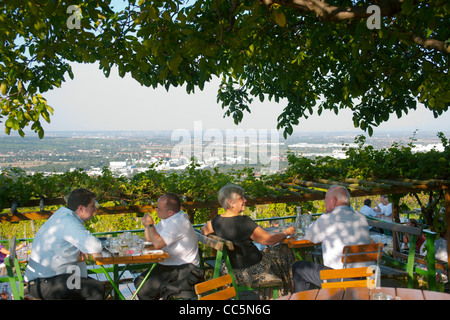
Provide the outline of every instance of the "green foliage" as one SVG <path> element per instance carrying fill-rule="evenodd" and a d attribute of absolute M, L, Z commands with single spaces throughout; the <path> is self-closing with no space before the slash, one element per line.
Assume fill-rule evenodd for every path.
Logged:
<path fill-rule="evenodd" d="M 377 150 L 372 145 L 365 145 L 366 138 L 362 135 L 355 137 L 356 148 L 351 148 L 347 145 L 343 147 L 346 155 L 346 159 L 338 159 L 331 157 L 318 157 L 314 160 L 302 157 L 297 157 L 293 154 L 288 154 L 289 167 L 286 172 L 286 176 L 307 180 L 313 180 L 318 178 L 340 180 L 338 179 L 353 178 L 364 180 L 405 178 L 421 180 L 434 179 L 443 179 L 445 180 L 450 178 L 450 145 L 442 132 L 437 134 L 445 148 L 443 152 L 433 149 L 427 152 L 413 152 L 414 144 L 414 136 L 408 145 L 402 146 L 395 142 L 390 148 Z"/>
<path fill-rule="evenodd" d="M 85 18 L 82 22 L 83 31 L 68 28 L 66 22 L 68 18 L 67 9 L 72 3 L 69 1 L 7 0 L 2 2 L 2 8 L 0 12 L 0 41 L 2 45 L 0 49 L 1 62 L 0 67 L 1 96 L 0 103 L 0 119 L 6 117 L 5 130 L 9 135 L 10 130 L 16 130 L 22 137 L 24 133 L 23 128 L 29 125 L 42 139 L 44 132 L 41 123 L 41 118 L 50 123 L 50 117 L 53 113 L 53 108 L 48 105 L 46 100 L 42 94 L 55 87 L 60 87 L 66 76 L 74 78 L 68 61 L 87 62 L 92 62 L 96 60 L 94 50 L 97 45 L 93 32 L 96 28 L 95 23 L 99 21 L 101 10 L 109 11 L 108 5 L 104 5 L 110 1 L 90 1 L 80 4 Z"/>
<path fill-rule="evenodd" d="M 44 175 L 40 173 L 28 175 L 22 169 L 10 168 L 0 173 L 0 207 L 9 210 L 15 201 L 25 205 L 30 199 L 66 197 L 74 188 L 85 187 L 96 193 L 99 204 L 105 206 L 143 204 L 156 204 L 157 199 L 163 194 L 169 192 L 177 193 L 183 197 L 183 201 L 208 202 L 216 201 L 219 189 L 227 183 L 233 183 L 243 186 L 248 198 L 258 198 L 281 195 L 279 184 L 297 179 L 313 181 L 320 179 L 341 180 L 347 178 L 355 178 L 363 180 L 407 178 L 420 180 L 435 179 L 450 180 L 450 143 L 443 133 L 437 133 L 444 147 L 444 151 L 413 152 L 414 136 L 408 145 L 402 147 L 397 143 L 386 149 L 377 150 L 370 145 L 366 146 L 364 136 L 355 137 L 356 148 L 343 147 L 347 156 L 344 160 L 330 157 L 320 157 L 313 159 L 288 154 L 289 167 L 282 173 L 258 176 L 252 168 L 222 172 L 218 168 L 210 169 L 200 169 L 198 164 L 193 160 L 184 171 L 174 172 L 156 171 L 158 164 L 154 164 L 146 171 L 138 174 L 129 179 L 115 176 L 109 169 L 104 168 L 101 175 L 93 178 L 80 169 L 62 174 Z M 140 218 L 136 215 L 122 215 L 112 220 L 108 217 L 98 216 L 89 224 L 107 231 L 121 229 L 134 229 L 140 227 Z M 422 214 L 428 224 L 436 229 L 440 220 L 440 209 L 443 205 L 442 194 L 430 192 L 426 201 L 415 196 L 422 207 Z M 270 218 L 272 210 L 278 215 L 287 215 L 294 214 L 295 205 L 273 205 L 263 213 Z M 203 223 L 209 218 L 209 209 L 197 209 L 195 216 L 195 223 Z M 323 211 L 321 204 L 311 203 L 303 203 L 304 209 L 314 213 Z M 404 201 L 404 207 L 413 208 L 411 204 Z M 251 206 L 250 211 L 256 211 L 258 217 L 258 209 Z"/>
<path fill-rule="evenodd" d="M 450 146 L 449 141 L 441 132 L 437 134 L 441 141 L 444 148 L 443 152 L 433 149 L 427 152 L 413 152 L 415 137 L 411 137 L 411 142 L 405 146 L 400 146 L 397 142 L 387 149 L 376 150 L 372 145 L 365 145 L 365 136 L 359 136 L 355 138 L 356 148 L 343 147 L 347 157 L 343 159 L 336 159 L 329 157 L 320 157 L 314 160 L 301 157 L 296 157 L 292 154 L 288 155 L 289 167 L 285 173 L 289 177 L 312 181 L 319 178 L 334 180 L 349 178 L 354 178 L 362 180 L 372 180 L 381 179 L 394 180 L 400 178 L 422 180 L 435 179 L 450 180 Z M 417 203 L 421 206 L 422 216 L 431 229 L 439 231 L 445 229 L 445 223 L 441 216 L 441 209 L 443 205 L 443 199 L 442 192 L 429 191 L 427 199 L 420 200 L 416 194 Z M 414 209 L 404 202 L 400 207 Z M 401 197 L 406 195 L 395 195 Z"/>

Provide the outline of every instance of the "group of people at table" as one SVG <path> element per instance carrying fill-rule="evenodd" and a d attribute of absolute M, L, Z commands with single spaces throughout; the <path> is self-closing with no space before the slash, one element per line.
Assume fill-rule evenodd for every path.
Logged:
<path fill-rule="evenodd" d="M 305 238 L 314 243 L 321 243 L 323 256 L 323 264 L 304 260 L 296 262 L 292 252 L 282 240 L 297 233 L 292 225 L 277 233 L 269 233 L 247 216 L 241 214 L 245 209 L 247 201 L 242 188 L 233 184 L 227 184 L 218 192 L 218 201 L 225 211 L 206 223 L 200 231 L 205 235 L 213 234 L 233 242 L 235 250 L 229 252 L 231 264 L 238 283 L 257 283 L 262 280 L 275 277 L 283 280 L 285 285 L 280 294 L 285 294 L 306 290 L 313 284 L 320 287 L 320 270 L 332 268 L 342 268 L 342 248 L 347 245 L 370 243 L 369 228 L 366 217 L 350 208 L 350 195 L 345 187 L 333 186 L 327 191 L 325 198 L 325 214 L 321 215 L 305 232 Z M 91 219 L 96 210 L 95 201 L 96 195 L 87 189 L 75 189 L 68 198 L 67 206 L 59 209 L 41 226 L 34 238 L 32 250 L 26 270 L 25 277 L 31 296 L 40 299 L 105 299 L 105 289 L 103 283 L 87 276 L 87 272 L 82 271 L 79 286 L 69 286 L 68 281 L 74 267 L 81 266 L 86 255 L 103 252 L 102 242 L 85 228 L 84 223 Z M 195 297 L 193 285 L 204 280 L 204 274 L 199 265 L 198 239 L 188 217 L 181 209 L 181 199 L 175 194 L 168 193 L 158 198 L 156 212 L 160 221 L 156 225 L 151 215 L 145 214 L 142 218 L 145 240 L 153 243 L 155 249 L 163 249 L 170 257 L 157 264 L 137 295 L 139 299 L 166 299 L 177 293 L 184 292 L 186 298 Z M 141 283 L 148 269 L 134 280 L 137 288 Z M 267 246 L 262 252 L 255 246 L 255 242 Z"/>

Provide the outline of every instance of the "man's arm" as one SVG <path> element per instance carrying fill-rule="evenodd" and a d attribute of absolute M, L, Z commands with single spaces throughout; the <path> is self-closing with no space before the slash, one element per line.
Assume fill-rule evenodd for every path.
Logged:
<path fill-rule="evenodd" d="M 144 233 L 146 241 L 149 241 L 153 243 L 155 249 L 161 249 L 167 245 L 164 240 L 156 230 L 154 225 L 154 221 L 150 215 L 146 214 L 145 214 L 142 219 L 142 223 L 145 228 Z"/>

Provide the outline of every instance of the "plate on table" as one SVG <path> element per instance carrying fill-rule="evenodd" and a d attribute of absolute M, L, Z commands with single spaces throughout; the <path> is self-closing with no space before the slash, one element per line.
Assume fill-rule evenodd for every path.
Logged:
<path fill-rule="evenodd" d="M 162 254 L 165 252 L 162 250 L 144 250 L 143 252 L 144 256 L 146 253 L 147 255 L 150 254 Z"/>

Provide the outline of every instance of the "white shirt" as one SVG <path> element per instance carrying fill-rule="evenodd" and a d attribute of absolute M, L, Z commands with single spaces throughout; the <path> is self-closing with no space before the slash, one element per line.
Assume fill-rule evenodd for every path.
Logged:
<path fill-rule="evenodd" d="M 370 207 L 366 205 L 362 206 L 364 207 L 361 207 L 360 212 L 366 216 L 371 217 L 376 217 L 377 215 L 377 213 Z"/>
<path fill-rule="evenodd" d="M 442 261 L 448 261 L 447 241 L 443 238 L 439 237 L 440 238 L 436 240 L 435 245 L 435 255 L 436 259 L 438 259 Z M 424 242 L 424 246 L 426 243 L 427 242 Z"/>
<path fill-rule="evenodd" d="M 392 205 L 393 204 L 389 203 L 386 205 L 382 205 L 384 204 L 380 203 L 377 205 L 380 210 L 380 213 L 386 216 L 391 216 L 392 212 Z"/>
<path fill-rule="evenodd" d="M 181 211 L 166 219 L 162 219 L 155 227 L 157 231 L 165 242 L 166 246 L 161 249 L 169 253 L 170 257 L 159 263 L 163 265 L 178 265 L 190 263 L 196 266 L 199 266 L 198 242 L 197 236 L 187 215 L 182 211 Z"/>
<path fill-rule="evenodd" d="M 343 253 L 343 247 L 347 245 L 351 245 L 371 243 L 371 239 L 369 233 L 369 228 L 367 220 L 365 216 L 356 212 L 348 206 L 340 206 L 335 208 L 332 212 L 322 215 L 315 221 L 311 227 L 306 230 L 305 238 L 314 243 L 322 243 L 322 249 L 324 265 L 334 269 L 338 269 L 343 268 L 343 264 L 341 260 Z"/>
<path fill-rule="evenodd" d="M 80 251 L 87 254 L 98 253 L 102 251 L 102 246 L 101 241 L 94 236 L 85 228 L 83 220 L 74 212 L 68 208 L 62 207 L 55 212 L 39 229 L 34 239 L 29 262 L 26 269 L 25 276 L 25 281 L 30 281 L 39 278 L 47 278 L 62 274 L 75 272 L 72 267 L 78 265 L 79 255 Z"/>

